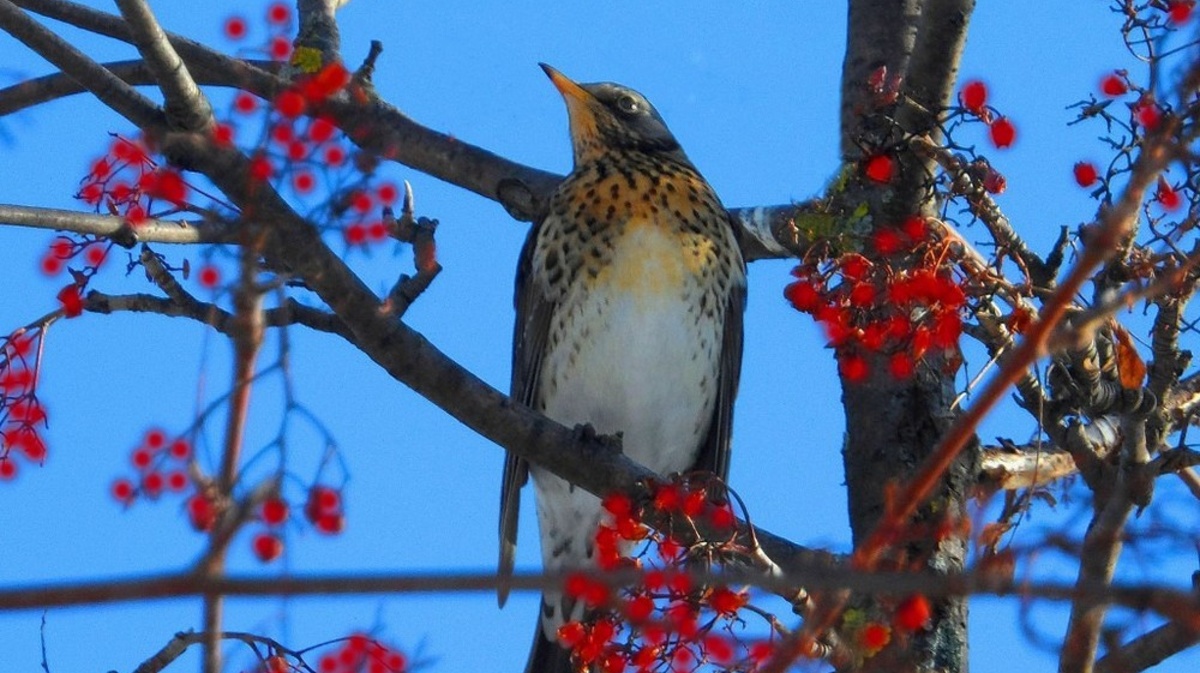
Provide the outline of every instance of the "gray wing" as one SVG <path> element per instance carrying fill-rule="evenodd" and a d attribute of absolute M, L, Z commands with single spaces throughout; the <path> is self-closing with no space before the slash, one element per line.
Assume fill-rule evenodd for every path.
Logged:
<path fill-rule="evenodd" d="M 730 445 L 732 430 L 733 408 L 739 382 L 743 348 L 743 317 L 747 290 L 743 283 L 732 288 L 726 306 L 724 331 L 720 356 L 720 365 L 717 384 L 717 397 L 713 412 L 713 417 L 698 456 L 695 469 L 714 472 L 722 481 L 727 481 L 730 461 Z"/>
<path fill-rule="evenodd" d="M 553 305 L 530 279 L 532 257 L 539 226 L 535 225 L 528 234 L 520 255 L 516 277 L 515 303 L 516 313 L 513 338 L 513 356 L 510 389 L 510 397 L 518 403 L 534 408 L 539 374 L 553 310 Z M 499 530 L 500 545 L 498 575 L 498 602 L 503 607 L 509 592 L 508 580 L 513 573 L 521 489 L 528 477 L 528 466 L 526 461 L 507 451 L 501 490 Z"/>

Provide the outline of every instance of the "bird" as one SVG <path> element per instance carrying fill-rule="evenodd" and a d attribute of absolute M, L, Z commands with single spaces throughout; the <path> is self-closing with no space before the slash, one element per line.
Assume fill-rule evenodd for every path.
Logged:
<path fill-rule="evenodd" d="M 543 216 L 530 229 L 520 254 L 516 278 L 511 398 L 562 424 L 590 428 L 603 435 L 620 435 L 624 454 L 661 475 L 705 469 L 727 479 L 734 403 L 741 368 L 746 274 L 735 227 L 716 193 L 691 162 L 654 107 L 638 91 L 610 82 L 579 84 L 546 64 L 540 64 L 566 103 L 574 167 L 548 198 Z M 544 570 L 551 573 L 594 568 L 593 536 L 603 516 L 600 498 L 508 453 L 501 487 L 499 601 L 502 607 L 513 568 L 521 487 L 532 475 Z M 526 673 L 569 673 L 576 670 L 569 651 L 559 644 L 555 634 L 564 623 L 584 619 L 586 606 L 557 590 L 545 590 Z"/>

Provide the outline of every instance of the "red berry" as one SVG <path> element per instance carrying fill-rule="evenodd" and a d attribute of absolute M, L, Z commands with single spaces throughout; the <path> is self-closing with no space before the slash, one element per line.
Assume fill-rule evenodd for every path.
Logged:
<path fill-rule="evenodd" d="M 893 254 L 902 249 L 903 245 L 900 234 L 897 230 L 891 227 L 883 227 L 876 230 L 872 235 L 872 244 L 876 251 L 883 255 L 888 255 Z"/>
<path fill-rule="evenodd" d="M 895 623 L 898 628 L 912 632 L 924 629 L 932 615 L 932 610 L 928 600 L 923 595 L 917 594 L 903 600 L 897 608 L 895 615 Z"/>
<path fill-rule="evenodd" d="M 220 146 L 229 146 L 233 143 L 234 133 L 233 129 L 229 124 L 217 123 L 213 130 L 213 139 L 216 144 Z"/>
<path fill-rule="evenodd" d="M 283 548 L 283 542 L 273 534 L 263 533 L 256 536 L 253 541 L 253 549 L 256 556 L 261 562 L 268 563 L 275 560 L 282 554 Z"/>
<path fill-rule="evenodd" d="M 293 129 L 290 125 L 278 124 L 271 129 L 270 135 L 273 142 L 280 144 L 286 144 L 290 142 L 296 137 Z"/>
<path fill-rule="evenodd" d="M 679 487 L 674 484 L 662 484 L 655 491 L 653 502 L 654 507 L 660 511 L 666 513 L 672 512 L 680 508 L 682 500 L 682 495 Z"/>
<path fill-rule="evenodd" d="M 40 268 L 43 274 L 50 276 L 56 275 L 63 269 L 63 261 L 51 255 L 46 255 L 41 261 Z"/>
<path fill-rule="evenodd" d="M 286 150 L 286 154 L 289 160 L 293 162 L 298 162 L 306 158 L 309 153 L 309 148 L 306 143 L 297 140 L 289 143 Z"/>
<path fill-rule="evenodd" d="M 152 450 L 157 450 L 163 447 L 165 443 L 165 433 L 160 429 L 155 428 L 147 431 L 144 438 L 144 442 L 147 447 Z"/>
<path fill-rule="evenodd" d="M 1089 162 L 1081 161 L 1074 164 L 1073 171 L 1075 180 L 1080 187 L 1089 187 L 1097 181 L 1098 177 L 1098 171 L 1095 165 Z"/>
<path fill-rule="evenodd" d="M 315 186 L 315 179 L 312 173 L 307 171 L 299 171 L 293 177 L 293 186 L 296 191 L 301 194 L 305 194 L 312 191 Z"/>
<path fill-rule="evenodd" d="M 94 205 L 98 204 L 103 196 L 104 190 L 99 184 L 93 183 L 89 183 L 83 187 L 77 197 L 86 203 Z"/>
<path fill-rule="evenodd" d="M 1101 80 L 1100 87 L 1102 93 L 1111 98 L 1119 97 L 1127 92 L 1128 88 L 1123 77 L 1117 73 L 1110 73 Z"/>
<path fill-rule="evenodd" d="M 345 525 L 345 520 L 342 514 L 338 513 L 336 514 L 324 514 L 317 518 L 314 524 L 318 532 L 328 535 L 337 535 L 344 531 Z"/>
<path fill-rule="evenodd" d="M 557 631 L 556 636 L 560 643 L 565 647 L 570 649 L 581 643 L 587 637 L 587 632 L 583 625 L 575 621 L 564 623 Z"/>
<path fill-rule="evenodd" d="M 269 47 L 269 52 L 272 58 L 276 60 L 282 60 L 290 57 L 292 45 L 286 38 L 280 37 L 276 37 L 271 40 Z"/>
<path fill-rule="evenodd" d="M 199 271 L 198 276 L 198 280 L 201 286 L 208 289 L 214 289 L 220 284 L 220 272 L 218 268 L 210 264 L 205 264 Z"/>
<path fill-rule="evenodd" d="M 284 2 L 273 2 L 268 6 L 267 13 L 267 19 L 269 23 L 276 24 L 283 24 L 290 20 L 291 13 L 289 8 Z"/>
<path fill-rule="evenodd" d="M 234 40 L 239 40 L 245 37 L 247 32 L 247 25 L 244 19 L 239 16 L 232 16 L 227 18 L 224 24 L 224 32 L 227 38 Z"/>
<path fill-rule="evenodd" d="M 64 316 L 68 318 L 77 317 L 83 313 L 84 301 L 77 285 L 72 284 L 65 287 L 57 293 L 57 298 L 60 304 Z"/>
<path fill-rule="evenodd" d="M 858 355 L 844 355 L 838 358 L 839 370 L 843 377 L 848 381 L 854 383 L 858 383 L 864 381 L 868 375 L 868 366 L 865 359 Z"/>
<path fill-rule="evenodd" d="M 1157 105 L 1150 99 L 1145 99 L 1137 104 L 1134 111 L 1137 122 L 1148 131 L 1152 131 L 1157 128 L 1161 120 L 1161 112 Z"/>
<path fill-rule="evenodd" d="M 196 531 L 207 531 L 211 530 L 216 521 L 216 509 L 213 503 L 206 497 L 200 494 L 196 494 L 189 499 L 187 503 L 187 510 L 191 524 Z"/>
<path fill-rule="evenodd" d="M 114 481 L 110 489 L 113 498 L 122 503 L 126 503 L 132 500 L 134 495 L 134 487 L 129 479 L 121 478 Z"/>
<path fill-rule="evenodd" d="M 267 157 L 260 155 L 256 155 L 250 162 L 249 170 L 252 180 L 262 182 L 271 178 L 274 173 L 274 168 Z"/>
<path fill-rule="evenodd" d="M 974 80 L 965 84 L 960 92 L 960 101 L 963 107 L 974 114 L 979 115 L 983 113 L 987 101 L 988 93 L 986 84 L 978 80 Z"/>
<path fill-rule="evenodd" d="M 150 472 L 143 477 L 142 485 L 145 492 L 151 497 L 156 497 L 162 492 L 164 485 L 164 479 L 161 473 L 157 472 Z"/>
<path fill-rule="evenodd" d="M 1015 140 L 1016 134 L 1016 129 L 1012 122 L 1006 117 L 1000 117 L 993 122 L 989 127 L 989 135 L 992 142 L 997 148 L 1006 148 L 1011 146 Z"/>
<path fill-rule="evenodd" d="M 1194 0 L 1171 0 L 1167 5 L 1167 9 L 1170 20 L 1173 24 L 1179 25 L 1185 23 L 1190 19 L 1193 8 Z"/>
<path fill-rule="evenodd" d="M 191 455 L 191 448 L 189 442 L 185 439 L 180 438 L 173 441 L 169 448 L 169 453 L 172 458 L 179 460 L 185 460 Z"/>
<path fill-rule="evenodd" d="M 99 245 L 94 245 L 88 247 L 85 253 L 85 260 L 87 264 L 93 267 L 98 267 L 104 262 L 107 252 L 105 248 Z"/>
<path fill-rule="evenodd" d="M 728 638 L 724 636 L 714 634 L 710 634 L 704 640 L 705 650 L 708 656 L 714 661 L 718 663 L 726 663 L 731 661 L 734 656 L 734 649 L 732 644 Z"/>
<path fill-rule="evenodd" d="M 864 173 L 868 179 L 878 183 L 887 183 L 892 179 L 894 172 L 894 162 L 892 158 L 886 155 L 877 155 L 867 159 L 864 166 Z"/>
<path fill-rule="evenodd" d="M 736 523 L 736 518 L 731 509 L 727 506 L 723 506 L 716 508 L 710 512 L 710 521 L 713 526 L 719 529 L 725 529 L 732 528 Z"/>
<path fill-rule="evenodd" d="M 286 501 L 273 497 L 265 500 L 262 505 L 261 510 L 261 515 L 264 522 L 272 527 L 280 524 L 287 520 L 289 512 L 289 507 Z"/>
<path fill-rule="evenodd" d="M 896 353 L 889 359 L 889 373 L 896 379 L 901 380 L 905 380 L 911 377 L 915 370 L 913 359 L 907 353 Z"/>
<path fill-rule="evenodd" d="M 877 652 L 889 643 L 891 639 L 891 634 L 890 630 L 887 626 L 876 623 L 869 623 L 862 630 L 861 635 L 863 647 L 868 651 Z"/>
<path fill-rule="evenodd" d="M 325 163 L 332 167 L 339 167 L 346 161 L 346 153 L 344 149 L 336 145 L 334 145 L 327 148 L 324 155 Z"/>
<path fill-rule="evenodd" d="M 234 108 L 236 112 L 243 114 L 248 114 L 254 112 L 258 106 L 257 98 L 253 95 L 244 91 L 239 91 L 234 98 Z"/>
<path fill-rule="evenodd" d="M 374 222 L 367 226 L 367 238 L 372 241 L 382 241 L 386 239 L 388 235 L 388 228 L 381 222 Z"/>
<path fill-rule="evenodd" d="M 184 490 L 189 482 L 187 474 L 181 471 L 172 471 L 167 478 L 167 484 L 169 489 L 176 492 Z"/>
<path fill-rule="evenodd" d="M 377 196 L 380 202 L 386 205 L 394 203 L 398 196 L 397 187 L 393 184 L 387 183 L 380 186 L 377 191 Z"/>
<path fill-rule="evenodd" d="M 711 593 L 708 600 L 709 605 L 713 610 L 719 614 L 727 616 L 732 616 L 747 603 L 748 598 L 745 594 L 733 591 L 724 587 L 716 587 Z"/>
<path fill-rule="evenodd" d="M 402 653 L 393 651 L 387 654 L 385 661 L 388 670 L 394 673 L 400 673 L 405 670 L 407 663 L 406 659 Z"/>
<path fill-rule="evenodd" d="M 148 450 L 144 448 L 139 448 L 132 453 L 131 458 L 131 464 L 135 467 L 142 470 L 147 469 L 150 465 L 152 461 L 152 453 Z"/>
<path fill-rule="evenodd" d="M 352 245 L 358 245 L 365 242 L 367 235 L 366 228 L 361 224 L 356 223 L 349 226 L 344 230 L 344 237 L 347 244 Z"/>
<path fill-rule="evenodd" d="M 1156 197 L 1162 207 L 1167 210 L 1176 210 L 1181 204 L 1181 198 L 1179 194 L 1164 178 L 1160 176 L 1158 182 Z"/>
<path fill-rule="evenodd" d="M 341 499 L 339 493 L 331 487 L 322 485 L 315 485 L 310 491 L 308 500 L 306 504 L 306 518 L 314 522 L 321 514 L 334 513 L 341 509 Z"/>
<path fill-rule="evenodd" d="M 278 95 L 274 102 L 275 109 L 282 115 L 287 118 L 294 118 L 303 114 L 307 106 L 307 102 L 299 92 L 293 89 L 287 89 Z"/>
<path fill-rule="evenodd" d="M 323 143 L 331 139 L 336 129 L 332 122 L 326 118 L 318 117 L 312 121 L 309 127 L 308 134 L 310 140 L 318 144 Z"/>
<path fill-rule="evenodd" d="M 815 282 L 808 280 L 798 280 L 786 286 L 784 290 L 784 296 L 796 310 L 803 312 L 810 313 L 814 311 L 821 305 L 822 297 L 819 287 Z"/>
<path fill-rule="evenodd" d="M 17 469 L 15 461 L 8 457 L 0 459 L 0 480 L 8 481 L 14 479 L 17 473 Z"/>
<path fill-rule="evenodd" d="M 619 518 L 632 516 L 633 512 L 633 504 L 631 499 L 623 493 L 611 493 L 602 500 L 602 507 L 614 516 Z"/>

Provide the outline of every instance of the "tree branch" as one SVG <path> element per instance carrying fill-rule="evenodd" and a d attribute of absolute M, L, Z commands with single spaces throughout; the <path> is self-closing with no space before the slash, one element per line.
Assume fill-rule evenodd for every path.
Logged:
<path fill-rule="evenodd" d="M 101 215 L 54 208 L 41 208 L 0 203 L 0 223 L 40 229 L 51 229 L 111 238 L 128 248 L 140 243 L 234 243 L 236 230 L 229 223 L 206 220 L 172 220 L 148 219 L 134 227 L 124 218 L 111 215 Z"/>
<path fill-rule="evenodd" d="M 123 579 L 108 579 L 26 587 L 0 588 L 0 610 L 40 610 L 49 608 L 166 599 L 217 593 L 227 596 L 264 597 L 322 595 L 361 595 L 406 593 L 493 592 L 500 580 L 493 571 L 483 573 L 294 575 L 275 577 L 207 577 L 194 573 L 179 573 Z M 927 572 L 862 571 L 843 566 L 814 566 L 783 577 L 768 577 L 761 573 L 728 569 L 717 573 L 689 572 L 697 584 L 748 584 L 779 592 L 791 585 L 802 584 L 824 592 L 847 590 L 886 596 L 924 595 L 931 598 L 973 595 L 1018 595 L 1056 601 L 1073 601 L 1085 595 L 1094 600 L 1139 611 L 1150 610 L 1170 620 L 1187 621 L 1200 615 L 1200 604 L 1193 593 L 1157 585 L 1115 584 L 1080 585 L 1054 582 L 1018 582 L 1002 574 L 986 572 L 964 572 L 941 574 Z M 570 574 L 517 573 L 509 580 L 513 589 L 535 591 L 561 586 Z M 592 579 L 619 587 L 644 580 L 641 570 L 620 570 L 593 574 Z"/>
<path fill-rule="evenodd" d="M 169 128 L 187 131 L 202 131 L 210 128 L 214 122 L 211 106 L 191 76 L 187 68 L 167 39 L 165 33 L 145 0 L 115 0 L 129 27 L 134 41 L 164 98 L 164 110 Z"/>
<path fill-rule="evenodd" d="M 0 0 L 0 27 L 51 63 L 83 85 L 103 103 L 138 127 L 144 129 L 153 129 L 161 127 L 164 120 L 163 114 L 154 103 L 98 64 L 57 35 L 35 22 L 8 0 Z"/>
<path fill-rule="evenodd" d="M 1169 622 L 1110 652 L 1096 663 L 1095 673 L 1130 673 L 1147 669 L 1157 665 L 1166 659 L 1200 642 L 1200 629 L 1191 627 L 1181 622 Z"/>

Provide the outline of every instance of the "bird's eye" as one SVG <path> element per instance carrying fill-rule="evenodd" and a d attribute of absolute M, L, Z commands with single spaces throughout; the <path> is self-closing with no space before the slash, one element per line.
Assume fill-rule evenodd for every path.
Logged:
<path fill-rule="evenodd" d="M 628 95 L 624 95 L 617 99 L 616 104 L 617 108 L 622 112 L 626 114 L 635 114 L 641 111 L 641 107 L 638 101 L 635 97 Z"/>

